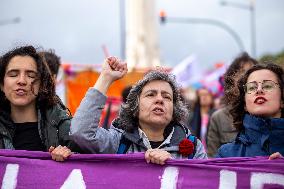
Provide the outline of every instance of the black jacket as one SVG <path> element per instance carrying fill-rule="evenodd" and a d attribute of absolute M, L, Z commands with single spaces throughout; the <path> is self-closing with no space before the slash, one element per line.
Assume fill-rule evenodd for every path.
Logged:
<path fill-rule="evenodd" d="M 39 135 L 42 141 L 42 142 L 45 145 L 47 152 L 50 146 L 53 146 L 55 147 L 59 145 L 70 147 L 72 151 L 73 146 L 70 142 L 69 137 L 70 126 L 72 117 L 69 112 L 67 108 L 63 105 L 59 103 L 54 106 L 46 111 L 47 112 L 42 112 L 38 109 L 38 127 Z M 10 115 L 6 112 L 2 111 L 0 114 L 0 149 L 14 149 L 13 144 L 13 137 L 15 132 L 15 128 L 13 122 L 10 117 Z"/>

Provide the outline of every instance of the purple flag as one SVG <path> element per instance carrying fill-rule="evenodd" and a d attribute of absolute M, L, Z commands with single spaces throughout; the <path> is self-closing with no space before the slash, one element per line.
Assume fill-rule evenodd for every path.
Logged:
<path fill-rule="evenodd" d="M 48 188 L 56 188 L 67 189 L 72 188 L 76 189 L 91 188 L 99 189 L 104 188 L 136 188 L 147 189 L 152 188 L 171 189 L 188 188 L 193 189 L 197 188 L 228 189 L 234 189 L 249 188 L 253 189 L 272 188 L 284 188 L 284 159 L 268 160 L 267 157 L 245 158 L 229 158 L 205 160 L 169 160 L 164 166 L 153 164 L 147 164 L 144 158 L 144 154 L 119 155 L 75 154 L 64 162 L 57 162 L 53 161 L 48 153 L 42 152 L 37 152 L 5 150 L 0 150 L 0 172 L 1 186 L 6 189 L 21 188 L 39 188 L 43 189 Z"/>
<path fill-rule="evenodd" d="M 204 70 L 199 64 L 195 55 L 190 55 L 183 60 L 177 65 L 173 68 L 172 73 L 173 74 L 176 76 L 176 81 L 184 88 L 186 88 L 191 85 L 199 81 L 204 77 L 203 72 L 204 74 Z"/>

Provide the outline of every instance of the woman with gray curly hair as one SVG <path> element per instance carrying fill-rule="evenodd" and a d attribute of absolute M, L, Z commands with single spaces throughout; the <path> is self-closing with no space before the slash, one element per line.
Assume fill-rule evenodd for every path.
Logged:
<path fill-rule="evenodd" d="M 191 135 L 189 130 L 180 123 L 188 113 L 185 104 L 181 101 L 179 89 L 173 75 L 160 70 L 152 71 L 146 74 L 143 79 L 133 86 L 127 98 L 127 102 L 122 105 L 118 118 L 114 120 L 109 130 L 98 127 L 101 114 L 107 98 L 105 95 L 110 85 L 115 81 L 123 77 L 127 72 L 127 64 L 114 57 L 110 57 L 104 62 L 102 71 L 94 87 L 89 89 L 76 112 L 71 124 L 71 138 L 87 153 L 105 153 L 109 154 L 122 153 L 145 152 L 146 161 L 159 164 L 164 164 L 166 160 L 172 158 L 179 159 L 183 158 L 206 159 L 207 155 L 200 141 L 195 137 L 194 145 L 186 138 Z"/>

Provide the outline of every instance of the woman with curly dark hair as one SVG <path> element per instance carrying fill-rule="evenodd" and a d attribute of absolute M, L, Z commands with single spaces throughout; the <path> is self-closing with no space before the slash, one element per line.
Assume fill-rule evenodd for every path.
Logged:
<path fill-rule="evenodd" d="M 56 147 L 65 149 L 67 153 L 70 150 L 59 145 L 66 146 L 70 144 L 68 136 L 71 120 L 71 116 L 68 110 L 61 102 L 55 93 L 55 84 L 49 69 L 46 64 L 33 46 L 23 46 L 10 51 L 5 54 L 1 57 L 0 68 L 0 83 L 1 87 L 0 96 L 0 148 L 21 150 L 42 151 L 51 151 Z"/>
<path fill-rule="evenodd" d="M 232 99 L 232 108 L 229 110 L 233 118 L 233 125 L 239 132 L 234 142 L 223 145 L 218 151 L 217 157 L 240 157 L 263 156 L 270 156 L 270 159 L 281 156 L 284 152 L 284 118 L 283 120 L 284 112 L 284 97 L 283 93 L 284 77 L 283 69 L 279 66 L 271 63 L 265 64 L 258 64 L 249 69 L 245 74 L 238 82 L 239 95 Z"/>
<path fill-rule="evenodd" d="M 233 119 L 230 114 L 229 111 L 233 99 L 239 96 L 238 91 L 237 85 L 237 81 L 243 76 L 246 71 L 254 65 L 258 63 L 254 58 L 250 57 L 248 53 L 244 52 L 235 58 L 229 67 L 224 75 L 224 96 L 221 101 L 223 102 L 224 107 L 214 112 L 211 117 L 208 127 L 207 138 L 207 152 L 209 157 L 214 157 L 217 152 L 218 148 L 222 145 L 233 141 L 238 133 L 238 132 L 233 126 Z"/>
<path fill-rule="evenodd" d="M 160 164 L 164 164 L 167 159 L 172 158 L 190 158 L 199 159 L 208 158 L 200 141 L 195 137 L 194 144 L 186 138 L 191 135 L 189 130 L 180 123 L 183 118 L 187 113 L 187 109 L 181 100 L 180 95 L 180 91 L 173 75 L 161 70 L 155 70 L 148 73 L 135 85 L 131 89 L 126 102 L 122 106 L 118 117 L 112 124 L 109 130 L 98 127 L 101 114 L 107 98 L 105 95 L 108 89 L 113 82 L 123 77 L 127 72 L 127 64 L 114 57 L 110 57 L 104 62 L 102 71 L 94 87 L 89 89 L 76 112 L 71 125 L 71 137 L 86 153 L 106 153 L 110 154 L 119 153 L 123 154 L 137 152 L 145 152 L 145 161 Z"/>

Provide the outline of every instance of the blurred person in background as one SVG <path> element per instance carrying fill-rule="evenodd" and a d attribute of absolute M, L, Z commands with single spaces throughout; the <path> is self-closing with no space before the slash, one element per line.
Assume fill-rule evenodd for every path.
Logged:
<path fill-rule="evenodd" d="M 214 107 L 214 98 L 213 94 L 209 89 L 205 88 L 201 88 L 196 91 L 196 95 L 197 99 L 194 105 L 193 114 L 190 121 L 189 122 L 189 127 L 193 134 L 199 138 L 202 142 L 202 143 L 206 148 L 206 140 L 207 130 L 210 118 L 213 112 L 215 111 L 213 107 Z"/>
<path fill-rule="evenodd" d="M 121 95 L 122 97 L 122 102 L 125 103 L 127 102 L 127 98 L 129 93 L 130 93 L 130 91 L 132 88 L 132 86 L 126 86 L 122 91 Z"/>
<path fill-rule="evenodd" d="M 232 101 L 235 97 L 239 95 L 237 87 L 237 82 L 240 77 L 250 68 L 258 62 L 251 57 L 245 52 L 244 52 L 234 59 L 224 75 L 224 96 L 222 100 L 224 107 L 218 110 L 212 114 L 209 126 L 208 125 L 207 142 L 207 152 L 209 157 L 214 157 L 218 149 L 221 145 L 225 144 L 234 140 L 238 132 L 233 126 L 233 120 L 229 112 L 230 105 Z"/>
<path fill-rule="evenodd" d="M 49 68 L 55 83 L 56 87 L 56 93 L 57 95 L 60 99 L 62 104 L 65 104 L 66 95 L 65 93 L 65 89 L 63 85 L 59 85 L 60 81 L 58 81 L 58 76 L 60 67 L 61 65 L 61 60 L 59 56 L 57 55 L 53 49 L 51 49 L 44 51 L 40 51 L 39 54 L 42 58 L 44 62 L 46 62 Z M 63 76 L 61 75 L 59 75 L 60 76 L 59 80 L 63 81 Z M 69 109 L 67 107 L 67 109 L 71 116 L 71 113 Z"/>
<path fill-rule="evenodd" d="M 42 56 L 44 60 L 47 63 L 53 77 L 55 81 L 56 81 L 56 80 L 61 63 L 60 64 L 61 60 L 60 62 L 60 57 L 55 54 L 54 50 L 51 50 L 51 49 L 47 51 L 43 51 L 39 52 L 40 56 Z"/>
<path fill-rule="evenodd" d="M 128 95 L 132 87 L 133 86 L 127 86 L 125 87 L 124 87 L 121 93 L 121 97 L 122 101 L 121 103 L 116 103 L 114 107 L 116 108 L 114 108 L 113 108 L 113 104 L 112 100 L 108 99 L 109 101 L 108 100 L 106 104 L 108 104 L 105 115 L 102 125 L 103 128 L 108 129 L 109 129 L 110 124 L 109 123 L 116 117 L 117 117 L 119 110 L 116 109 L 119 109 L 121 105 L 121 104 L 126 103 Z M 115 115 L 112 115 L 112 112 L 114 112 Z M 117 111 L 113 111 L 113 109 L 118 110 Z"/>
<path fill-rule="evenodd" d="M 221 146 L 218 151 L 216 157 L 242 157 L 265 156 L 269 156 L 269 159 L 274 159 L 280 157 L 284 154 L 284 97 L 283 91 L 284 81 L 284 73 L 282 68 L 275 64 L 269 63 L 267 64 L 258 64 L 249 69 L 245 74 L 238 82 L 238 94 L 240 95 L 232 97 L 230 112 L 233 118 L 233 125 L 239 133 L 233 142 Z"/>

